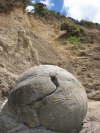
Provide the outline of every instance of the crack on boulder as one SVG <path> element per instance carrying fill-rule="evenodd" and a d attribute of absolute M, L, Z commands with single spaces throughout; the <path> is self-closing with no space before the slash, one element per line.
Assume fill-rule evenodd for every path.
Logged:
<path fill-rule="evenodd" d="M 56 75 L 50 75 L 50 78 L 53 83 L 56 87 L 57 89 L 59 87 L 59 83 L 57 78 Z"/>
<path fill-rule="evenodd" d="M 45 98 L 51 95 L 56 92 L 58 87 L 59 87 L 59 83 L 57 78 L 56 75 L 50 75 L 50 78 L 52 82 L 56 87 L 56 89 L 49 93 L 37 99 L 37 101 L 41 101 Z"/>
<path fill-rule="evenodd" d="M 42 101 L 42 100 L 56 92 L 58 87 L 59 87 L 59 83 L 57 78 L 56 75 L 50 75 L 50 78 L 52 82 L 56 87 L 56 89 L 55 89 L 51 92 L 47 94 L 45 94 L 45 95 L 38 98 L 37 98 L 35 102 L 37 102 Z M 28 105 L 32 105 L 33 104 L 33 100 L 30 104 L 26 104 Z"/>

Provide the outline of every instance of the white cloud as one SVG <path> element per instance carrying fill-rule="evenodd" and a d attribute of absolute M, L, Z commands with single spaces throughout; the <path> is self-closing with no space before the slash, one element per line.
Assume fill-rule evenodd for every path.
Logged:
<path fill-rule="evenodd" d="M 49 9 L 53 7 L 55 5 L 50 1 L 52 0 L 40 0 L 40 2 L 46 5 Z M 34 14 L 34 7 L 32 6 L 27 6 L 26 11 L 29 12 L 33 12 Z M 32 0 L 32 3 L 35 3 L 36 1 L 37 0 Z"/>
<path fill-rule="evenodd" d="M 46 5 L 49 9 L 54 6 L 54 3 L 51 2 L 51 0 L 44 0 L 46 1 L 42 0 L 40 2 Z"/>
<path fill-rule="evenodd" d="M 26 9 L 27 12 L 31 12 L 34 13 L 34 7 L 32 6 L 27 6 Z"/>
<path fill-rule="evenodd" d="M 72 17 L 79 20 L 84 19 L 86 19 L 91 20 L 95 22 L 99 22 L 100 24 L 100 3 L 99 5 L 100 1 L 98 0 L 64 0 L 64 3 L 63 10 L 66 10 L 66 13 L 68 8 L 69 8 L 69 11 L 68 12 L 70 17 Z"/>

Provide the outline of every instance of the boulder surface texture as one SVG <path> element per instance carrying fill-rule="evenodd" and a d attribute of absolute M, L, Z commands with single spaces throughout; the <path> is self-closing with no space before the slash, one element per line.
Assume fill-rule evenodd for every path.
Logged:
<path fill-rule="evenodd" d="M 70 73 L 63 69 L 56 66 L 50 65 L 41 65 L 32 68 L 21 76 L 16 82 L 16 86 L 14 90 L 11 93 L 8 99 L 8 111 L 15 116 L 17 120 L 23 123 L 28 127 L 33 128 L 43 127 L 49 130 L 58 132 L 73 133 L 77 133 L 82 128 L 82 124 L 87 112 L 87 98 L 86 93 L 84 88 L 78 80 Z"/>

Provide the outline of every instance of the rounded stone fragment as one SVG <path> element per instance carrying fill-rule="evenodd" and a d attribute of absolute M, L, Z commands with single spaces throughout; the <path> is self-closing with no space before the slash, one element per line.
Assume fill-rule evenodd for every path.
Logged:
<path fill-rule="evenodd" d="M 86 93 L 84 88 L 81 84 L 72 74 L 65 70 L 56 66 L 52 65 L 42 65 L 31 68 L 28 72 L 27 72 L 22 75 L 17 81 L 16 83 L 16 87 L 11 93 L 9 97 L 8 102 L 9 111 L 13 113 L 16 117 L 19 120 L 25 124 L 30 127 L 34 127 L 35 128 L 41 126 L 47 128 L 47 129 L 56 131 L 61 132 L 69 132 L 67 133 L 77 132 L 81 129 L 82 125 L 82 123 L 86 115 L 87 111 L 87 98 Z"/>

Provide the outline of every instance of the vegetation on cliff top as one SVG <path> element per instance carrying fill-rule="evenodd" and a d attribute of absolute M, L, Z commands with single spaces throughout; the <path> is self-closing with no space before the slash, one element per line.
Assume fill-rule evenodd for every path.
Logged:
<path fill-rule="evenodd" d="M 67 17 L 67 18 L 59 13 L 55 12 L 56 11 L 49 10 L 45 4 L 39 2 L 33 3 L 32 4 L 31 0 L 3 0 L 1 1 L 0 2 L 0 10 L 1 14 L 3 12 L 7 12 L 11 11 L 14 7 L 18 7 L 17 8 L 21 7 L 25 9 L 26 6 L 29 5 L 33 6 L 33 8 L 34 12 L 33 10 L 34 15 L 42 17 L 48 19 L 46 20 L 50 19 L 50 20 L 54 18 L 59 19 L 61 25 L 59 25 L 61 31 L 65 31 L 65 35 L 64 36 L 66 40 L 71 42 L 72 43 L 76 43 L 80 42 L 85 43 L 93 43 L 93 35 L 88 32 L 87 29 L 91 28 L 100 29 L 100 24 L 94 23 L 90 21 L 84 20 L 80 21 L 80 22 L 71 18 Z"/>
<path fill-rule="evenodd" d="M 5 12 L 3 13 L 11 11 L 14 7 L 20 8 L 19 7 L 25 8 L 29 3 L 30 5 L 30 0 L 0 0 L 0 13 L 1 13 Z"/>

